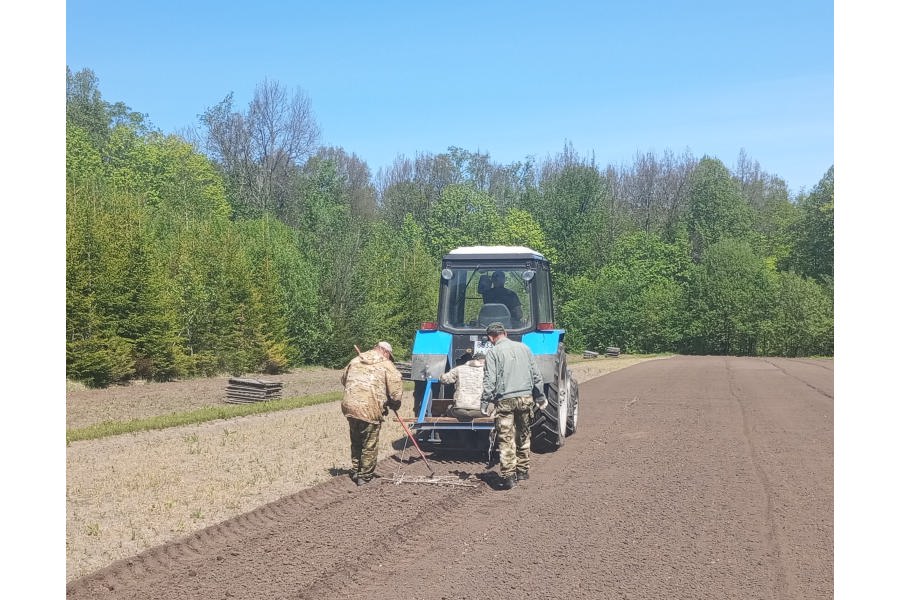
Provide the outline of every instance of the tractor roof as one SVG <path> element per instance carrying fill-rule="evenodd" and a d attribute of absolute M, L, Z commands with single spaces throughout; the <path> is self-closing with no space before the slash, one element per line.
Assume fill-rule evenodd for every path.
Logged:
<path fill-rule="evenodd" d="M 521 246 L 501 246 L 475 246 L 459 247 L 449 252 L 444 258 L 447 259 L 463 259 L 468 258 L 485 260 L 486 259 L 525 259 L 546 260 L 546 258 L 540 253 L 527 247 Z"/>

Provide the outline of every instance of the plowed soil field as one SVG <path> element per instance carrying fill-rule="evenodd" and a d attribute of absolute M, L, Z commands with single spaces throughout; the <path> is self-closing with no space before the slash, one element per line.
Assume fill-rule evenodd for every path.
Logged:
<path fill-rule="evenodd" d="M 675 357 L 645 362 L 582 383 L 578 430 L 558 451 L 534 456 L 531 478 L 508 492 L 493 489 L 495 470 L 474 459 L 430 457 L 437 473 L 471 485 L 394 484 L 388 475 L 363 488 L 341 475 L 68 582 L 67 598 L 201 599 L 218 598 L 380 599 L 517 598 L 582 600 L 611 598 L 670 599 L 812 599 L 833 598 L 833 360 L 710 357 Z M 380 473 L 428 474 L 424 464 L 407 456 L 404 464 L 393 454 L 379 464 Z"/>

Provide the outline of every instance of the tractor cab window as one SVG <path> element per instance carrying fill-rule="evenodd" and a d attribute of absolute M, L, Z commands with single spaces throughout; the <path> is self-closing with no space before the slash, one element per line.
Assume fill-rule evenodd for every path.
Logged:
<path fill-rule="evenodd" d="M 548 268 L 544 267 L 536 270 L 533 278 L 531 284 L 534 289 L 534 300 L 535 304 L 534 313 L 534 319 L 535 323 L 548 322 L 553 322 L 553 310 L 549 272 Z"/>
<path fill-rule="evenodd" d="M 483 329 L 493 322 L 501 322 L 510 330 L 525 329 L 533 326 L 531 280 L 535 272 L 522 269 L 478 267 L 469 269 L 463 268 L 445 269 L 442 275 L 446 281 L 442 289 L 442 303 L 443 309 L 441 317 L 444 326 L 451 329 Z"/>

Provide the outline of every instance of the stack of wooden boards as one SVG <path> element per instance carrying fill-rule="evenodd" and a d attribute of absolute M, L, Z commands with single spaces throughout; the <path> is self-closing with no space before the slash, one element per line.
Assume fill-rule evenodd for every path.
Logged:
<path fill-rule="evenodd" d="M 401 378 L 404 380 L 411 380 L 411 363 L 405 362 L 396 362 L 395 367 L 401 374 Z"/>
<path fill-rule="evenodd" d="M 228 382 L 226 401 L 228 403 L 251 403 L 281 398 L 283 383 L 267 381 L 257 379 L 235 378 L 230 378 Z"/>

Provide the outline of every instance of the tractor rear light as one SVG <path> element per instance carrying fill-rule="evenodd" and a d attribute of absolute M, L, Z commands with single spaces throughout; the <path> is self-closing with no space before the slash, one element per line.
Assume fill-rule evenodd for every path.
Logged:
<path fill-rule="evenodd" d="M 421 330 L 429 331 L 433 331 L 438 329 L 437 323 L 435 322 L 422 322 L 421 325 Z"/>
<path fill-rule="evenodd" d="M 547 331 L 556 329 L 554 323 L 550 322 L 537 323 L 536 330 L 541 331 Z"/>

